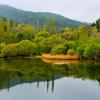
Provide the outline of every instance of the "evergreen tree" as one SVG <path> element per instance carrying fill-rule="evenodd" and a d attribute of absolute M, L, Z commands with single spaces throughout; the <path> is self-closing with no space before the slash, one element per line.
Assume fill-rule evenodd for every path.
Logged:
<path fill-rule="evenodd" d="M 50 32 L 50 19 L 48 18 L 46 19 L 45 28 L 47 32 Z"/>
<path fill-rule="evenodd" d="M 15 22 L 13 19 L 12 26 L 12 32 L 15 32 L 15 26 L 16 28 Z"/>
<path fill-rule="evenodd" d="M 54 33 L 55 33 L 55 17 L 52 17 L 51 26 L 51 32 Z"/>
<path fill-rule="evenodd" d="M 11 19 L 7 18 L 7 32 L 10 32 L 10 20 Z"/>
<path fill-rule="evenodd" d="M 0 31 L 1 33 L 4 32 L 4 22 L 2 18 L 0 18 Z"/>
<path fill-rule="evenodd" d="M 96 22 L 96 27 L 98 30 L 99 33 L 100 31 L 100 20 L 99 18 Z"/>
<path fill-rule="evenodd" d="M 36 32 L 39 32 L 40 30 L 40 24 L 38 20 L 36 23 Z"/>

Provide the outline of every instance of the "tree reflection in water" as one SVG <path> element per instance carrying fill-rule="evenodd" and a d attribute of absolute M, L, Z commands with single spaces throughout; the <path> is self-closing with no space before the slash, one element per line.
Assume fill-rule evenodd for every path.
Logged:
<path fill-rule="evenodd" d="M 10 88 L 19 84 L 30 83 L 37 83 L 37 88 L 39 88 L 39 84 L 40 82 L 44 82 L 44 84 L 47 88 L 47 92 L 49 89 L 50 86 L 52 93 L 54 90 L 54 80 L 56 80 L 63 77 L 67 77 L 80 78 L 84 80 L 86 79 L 97 80 L 100 84 L 100 63 L 81 62 L 77 62 L 65 64 L 55 65 L 57 64 L 50 64 L 45 62 L 40 59 L 34 58 L 19 58 L 15 59 L 7 59 L 9 60 L 1 59 L 0 62 L 0 89 L 7 89 L 9 90 Z M 46 82 L 46 86 L 45 84 Z"/>

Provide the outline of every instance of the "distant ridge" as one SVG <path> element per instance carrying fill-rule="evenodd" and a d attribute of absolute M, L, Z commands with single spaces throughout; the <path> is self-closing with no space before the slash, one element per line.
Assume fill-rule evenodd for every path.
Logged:
<path fill-rule="evenodd" d="M 48 18 L 52 19 L 50 18 L 55 17 L 56 21 L 56 25 L 58 28 L 62 28 L 67 26 L 72 27 L 76 27 L 83 24 L 87 24 L 79 21 L 78 21 L 67 18 L 58 14 L 51 13 L 47 12 L 34 12 L 26 11 L 18 9 L 15 8 L 7 5 L 0 5 L 0 16 L 1 16 L 5 17 L 3 18 L 10 17 L 11 20 L 15 20 L 17 22 L 22 23 L 26 23 L 34 25 L 36 22 L 37 21 L 39 21 L 40 25 L 44 25 L 45 22 L 47 18 Z"/>

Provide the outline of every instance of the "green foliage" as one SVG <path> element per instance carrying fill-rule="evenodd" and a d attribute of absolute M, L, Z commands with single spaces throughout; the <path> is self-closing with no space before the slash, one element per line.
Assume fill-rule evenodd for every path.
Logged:
<path fill-rule="evenodd" d="M 12 21 L 12 19 L 14 19 L 17 21 L 15 22 L 24 23 L 35 25 L 36 22 L 37 24 L 37 20 L 40 24 L 40 26 L 44 26 L 45 22 L 46 19 L 49 18 L 51 20 L 53 16 L 54 16 L 56 20 L 56 24 L 57 28 L 63 28 L 67 26 L 70 27 L 71 26 L 72 27 L 76 27 L 81 25 L 82 24 L 86 24 L 75 20 L 72 20 L 68 18 L 66 18 L 60 15 L 46 12 L 37 12 L 39 13 L 35 12 L 29 12 L 16 9 L 12 7 L 4 6 L 0 6 L 0 15 L 7 16 L 5 17 L 10 17 Z"/>
<path fill-rule="evenodd" d="M 45 38 L 50 36 L 50 33 L 45 31 L 41 31 L 37 33 L 36 36 L 39 37 L 44 37 Z"/>
<path fill-rule="evenodd" d="M 51 54 L 64 54 L 66 52 L 64 48 L 64 45 L 61 45 L 60 43 L 60 45 L 53 47 L 51 51 Z"/>
<path fill-rule="evenodd" d="M 44 31 L 50 32 L 50 20 L 51 19 L 47 18 L 45 24 L 45 30 Z"/>
<path fill-rule="evenodd" d="M 4 22 L 2 18 L 0 18 L 0 33 L 4 32 Z"/>
<path fill-rule="evenodd" d="M 27 56 L 32 55 L 35 49 L 35 44 L 31 42 L 28 40 L 25 40 L 21 41 L 21 42 L 17 44 L 17 55 L 22 56 Z"/>
<path fill-rule="evenodd" d="M 69 49 L 76 49 L 77 45 L 76 45 L 75 41 L 65 41 L 64 43 L 65 49 L 66 47 L 68 52 Z"/>
<path fill-rule="evenodd" d="M 1 43 L 0 46 L 0 54 L 2 50 L 6 45 L 5 44 L 5 43 Z"/>
<path fill-rule="evenodd" d="M 26 39 L 30 40 L 34 39 L 34 29 L 31 25 L 27 25 L 21 24 L 23 25 L 18 25 L 16 29 L 17 35 L 16 34 L 16 39 L 19 43 L 21 40 L 26 40 Z"/>
<path fill-rule="evenodd" d="M 100 43 L 99 45 L 94 43 L 90 44 L 90 45 L 86 47 L 84 54 L 84 57 L 92 59 L 100 59 Z"/>
<path fill-rule="evenodd" d="M 1 54 L 2 57 L 12 57 L 17 55 L 17 51 L 16 44 L 9 44 L 7 45 L 2 49 Z"/>
<path fill-rule="evenodd" d="M 100 38 L 95 36 L 97 29 L 95 26 L 82 26 L 75 28 L 70 28 L 66 27 L 59 32 L 61 33 L 55 33 L 58 32 L 54 29 L 56 29 L 56 21 L 55 17 L 51 17 L 51 19 L 47 19 L 46 23 L 43 25 L 45 25 L 44 29 L 42 28 L 41 27 L 38 21 L 37 20 L 37 25 L 33 27 L 32 25 L 26 24 L 15 24 L 15 22 L 10 20 L 8 17 L 7 20 L 0 19 L 0 57 L 4 57 L 21 56 L 26 56 L 37 55 L 41 55 L 45 53 L 58 54 L 66 54 L 73 55 L 78 54 L 76 55 L 80 56 L 80 59 L 100 59 Z M 50 34 L 50 30 L 51 32 L 53 34 Z M 51 21 L 51 23 L 48 22 Z M 93 34 L 94 32 L 95 34 Z"/>
<path fill-rule="evenodd" d="M 2 48 L 1 53 L 2 57 L 7 57 L 20 56 L 28 56 L 32 55 L 35 50 L 35 44 L 27 40 L 24 40 L 19 43 L 13 44 L 9 44 L 3 47 Z"/>
<path fill-rule="evenodd" d="M 66 27 L 63 31 L 62 29 L 62 34 L 63 32 L 62 37 L 62 38 L 66 40 L 74 40 L 78 39 L 78 35 L 77 32 L 76 32 L 71 28 Z"/>
<path fill-rule="evenodd" d="M 77 53 L 80 57 L 80 59 L 83 59 L 84 57 L 85 48 L 82 44 L 82 46 L 77 47 Z"/>
<path fill-rule="evenodd" d="M 51 49 L 55 46 L 60 44 L 63 43 L 63 40 L 61 39 L 62 38 L 57 35 L 53 35 L 49 37 L 42 40 L 44 41 L 40 42 L 45 45 L 45 53 L 50 53 Z"/>
<path fill-rule="evenodd" d="M 10 20 L 11 19 L 7 18 L 7 32 L 10 32 L 10 26 L 11 28 Z"/>
<path fill-rule="evenodd" d="M 67 54 L 71 55 L 75 55 L 76 51 L 73 49 L 69 49 L 67 53 Z"/>
<path fill-rule="evenodd" d="M 53 15 L 51 23 L 51 31 L 52 33 L 56 33 L 55 28 L 56 30 L 55 23 L 55 17 Z"/>
<path fill-rule="evenodd" d="M 97 21 L 96 19 L 96 27 L 98 30 L 99 33 L 100 31 L 100 17 Z"/>

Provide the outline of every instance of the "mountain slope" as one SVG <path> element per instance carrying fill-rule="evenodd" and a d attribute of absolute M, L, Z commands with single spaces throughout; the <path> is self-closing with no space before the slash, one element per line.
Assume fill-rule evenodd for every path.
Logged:
<path fill-rule="evenodd" d="M 84 24 L 84 23 L 74 20 L 67 18 L 64 17 L 60 15 L 47 12 L 32 12 L 20 10 L 6 5 L 0 5 L 0 15 L 6 17 L 10 17 L 11 20 L 15 20 L 17 22 L 24 23 L 28 23 L 33 25 L 37 22 L 35 21 L 39 21 L 40 24 L 43 25 L 48 17 L 49 18 L 51 19 L 53 15 L 55 17 L 56 21 L 56 25 L 58 28 L 62 28 L 68 26 L 76 27 L 82 24 Z"/>

